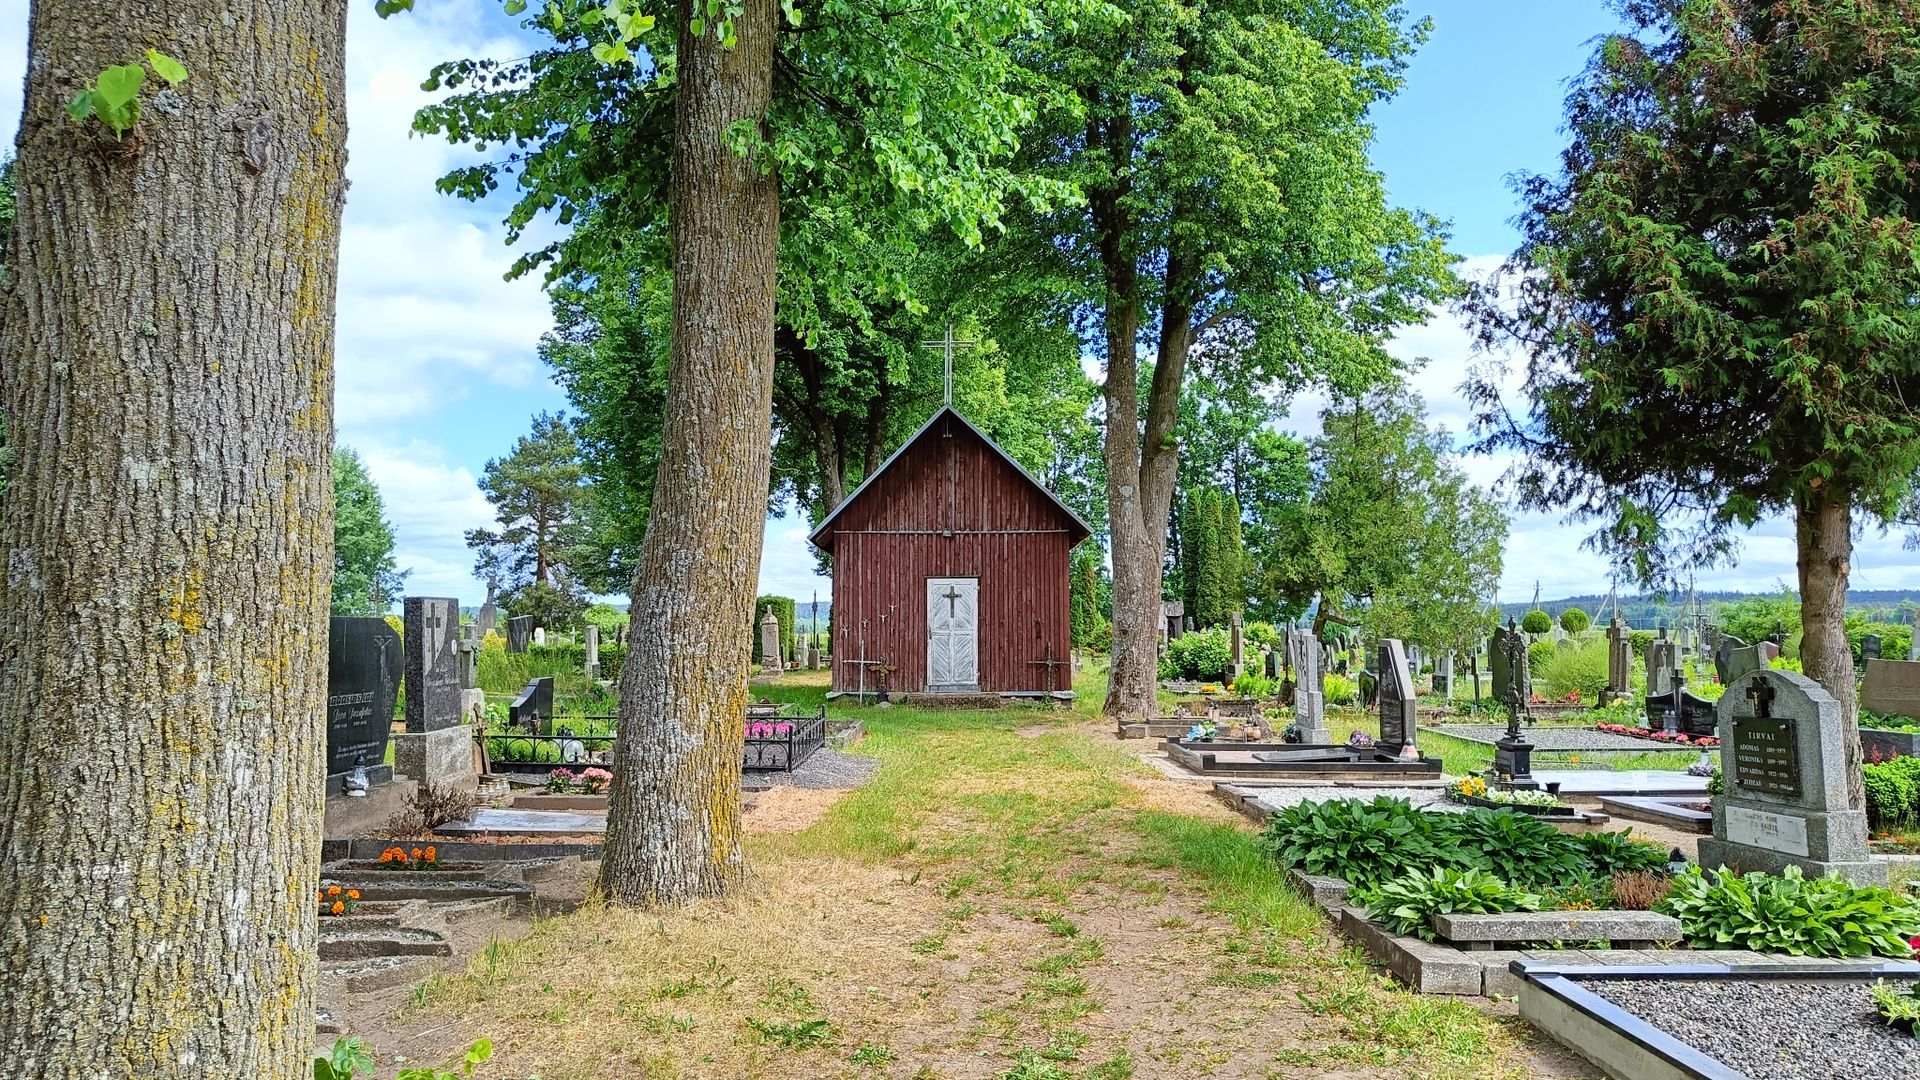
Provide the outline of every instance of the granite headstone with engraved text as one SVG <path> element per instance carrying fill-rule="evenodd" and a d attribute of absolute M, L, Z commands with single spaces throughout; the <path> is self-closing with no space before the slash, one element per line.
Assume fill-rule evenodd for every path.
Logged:
<path fill-rule="evenodd" d="M 472 758 L 472 729 L 466 707 L 458 650 L 459 602 L 453 598 L 407 597 L 404 602 L 406 677 L 406 731 L 395 744 L 395 769 L 401 773 L 428 785 L 470 788 L 479 782 Z"/>
<path fill-rule="evenodd" d="M 1379 678 L 1377 693 L 1380 717 L 1380 732 L 1378 744 L 1385 752 L 1405 754 L 1405 748 L 1412 747 L 1417 739 L 1417 718 L 1416 695 L 1403 645 L 1400 640 L 1390 638 L 1379 641 L 1377 667 Z"/>
<path fill-rule="evenodd" d="M 526 653 L 533 640 L 533 616 L 518 616 L 508 618 L 506 625 L 506 648 L 509 653 Z"/>
<path fill-rule="evenodd" d="M 388 739 L 403 670 L 402 637 L 381 617 L 334 617 L 330 619 L 326 752 L 330 791 L 338 789 L 338 778 L 364 763 L 377 780 L 391 777 L 384 764 Z"/>
<path fill-rule="evenodd" d="M 1886 884 L 1887 866 L 1869 856 L 1867 818 L 1863 807 L 1849 805 L 1847 757 L 1838 703 L 1818 684 L 1798 673 L 1758 668 L 1729 686 L 1717 705 L 1725 794 L 1714 800 L 1713 836 L 1699 840 L 1699 862 L 1710 869 L 1724 865 L 1738 870 L 1777 873 L 1787 865 L 1799 866 L 1810 878 L 1834 872 L 1856 882 Z"/>
<path fill-rule="evenodd" d="M 1288 650 L 1295 659 L 1294 720 L 1301 743 L 1308 745 L 1325 745 L 1331 743 L 1331 736 L 1325 717 L 1323 683 L 1324 651 L 1310 630 L 1288 630 Z"/>

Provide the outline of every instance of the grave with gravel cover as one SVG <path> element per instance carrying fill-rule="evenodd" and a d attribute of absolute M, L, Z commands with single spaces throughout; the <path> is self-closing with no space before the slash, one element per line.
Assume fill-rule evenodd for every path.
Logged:
<path fill-rule="evenodd" d="M 1588 987 L 1604 999 L 1755 1080 L 1826 1080 L 1842 1076 L 1854 1080 L 1909 1080 L 1920 1075 L 1920 1039 L 1888 1026 L 1877 1017 L 1865 980 L 1842 982 L 1792 982 L 1776 980 L 1622 980 L 1595 980 Z"/>

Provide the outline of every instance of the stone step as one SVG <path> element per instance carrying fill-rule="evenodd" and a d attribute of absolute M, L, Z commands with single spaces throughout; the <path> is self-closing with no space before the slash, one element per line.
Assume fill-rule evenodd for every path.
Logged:
<path fill-rule="evenodd" d="M 514 902 L 507 897 L 493 897 L 452 902 L 442 905 L 435 905 L 431 910 L 441 918 L 447 926 L 452 927 L 485 920 L 510 918 L 514 913 Z"/>
<path fill-rule="evenodd" d="M 1680 920 L 1655 912 L 1612 910 L 1520 912 L 1497 914 L 1435 914 L 1430 920 L 1439 938 L 1473 949 L 1491 949 L 1497 945 L 1523 942 L 1607 940 L 1622 948 L 1642 948 L 1659 942 L 1677 942 L 1683 938 Z"/>
<path fill-rule="evenodd" d="M 359 960 L 400 956 L 452 956 L 452 947 L 444 934 L 421 928 L 366 929 L 365 931 L 322 929 L 319 945 L 320 960 Z"/>
<path fill-rule="evenodd" d="M 349 994 L 362 994 L 410 984 L 426 977 L 438 968 L 436 958 L 423 956 L 384 956 L 321 968 L 322 979 L 341 982 Z"/>

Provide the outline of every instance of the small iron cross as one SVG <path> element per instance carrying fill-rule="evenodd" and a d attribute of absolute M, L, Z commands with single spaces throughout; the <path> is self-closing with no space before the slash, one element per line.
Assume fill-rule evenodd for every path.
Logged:
<path fill-rule="evenodd" d="M 957 612 L 957 601 L 963 595 L 958 592 L 956 587 L 950 584 L 949 589 L 946 593 L 940 594 L 942 598 L 948 599 L 950 608 L 949 617 L 952 618 L 956 616 Z"/>
<path fill-rule="evenodd" d="M 1746 697 L 1754 703 L 1756 717 L 1765 718 L 1771 717 L 1771 704 L 1777 692 L 1765 678 L 1756 675 L 1746 693 Z"/>

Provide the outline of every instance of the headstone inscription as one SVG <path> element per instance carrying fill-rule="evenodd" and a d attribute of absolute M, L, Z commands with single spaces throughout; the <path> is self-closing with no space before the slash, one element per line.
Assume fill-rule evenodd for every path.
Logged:
<path fill-rule="evenodd" d="M 1799 866 L 1810 878 L 1835 873 L 1860 883 L 1886 884 L 1887 866 L 1869 857 L 1866 811 L 1849 804 L 1847 762 L 1838 703 L 1815 682 L 1797 673 L 1759 668 L 1729 687 L 1717 705 L 1726 793 L 1714 801 L 1713 836 L 1698 841 L 1702 865 L 1777 873 L 1787 865 Z"/>
<path fill-rule="evenodd" d="M 517 616 L 507 619 L 507 651 L 511 653 L 526 653 L 533 639 L 533 616 Z"/>
<path fill-rule="evenodd" d="M 1319 643 L 1310 630 L 1288 630 L 1288 651 L 1298 658 L 1293 670 L 1296 683 L 1294 693 L 1295 724 L 1302 744 L 1307 746 L 1331 744 L 1331 735 L 1326 722 L 1322 684 L 1324 655 Z"/>
<path fill-rule="evenodd" d="M 766 610 L 760 624 L 762 666 L 764 673 L 778 673 L 782 668 L 781 657 L 780 626 L 779 619 L 770 605 Z"/>
<path fill-rule="evenodd" d="M 1404 759 L 1418 759 L 1416 695 L 1403 645 L 1399 639 L 1388 638 L 1380 641 L 1378 647 L 1380 733 L 1378 744 L 1385 752 L 1396 754 Z"/>
<path fill-rule="evenodd" d="M 466 721 L 458 645 L 458 601 L 451 598 L 407 597 L 404 602 L 406 678 L 406 732 L 395 741 L 395 769 L 404 775 L 433 786 L 473 787 L 478 783 L 472 759 L 472 726 Z"/>
<path fill-rule="evenodd" d="M 401 636 L 382 618 L 331 617 L 330 622 L 327 715 L 327 793 L 339 793 L 342 779 L 358 766 L 365 766 L 373 783 L 390 779 L 392 770 L 383 763 L 403 669 Z"/>

